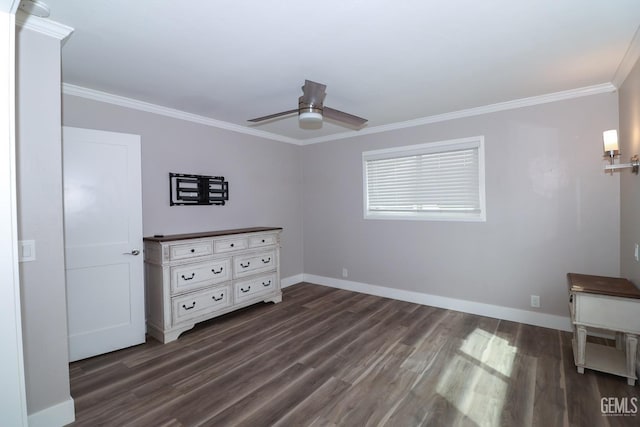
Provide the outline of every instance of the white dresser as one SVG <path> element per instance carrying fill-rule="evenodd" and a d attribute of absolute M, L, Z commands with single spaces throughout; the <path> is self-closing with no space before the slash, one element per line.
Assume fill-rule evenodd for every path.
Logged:
<path fill-rule="evenodd" d="M 575 363 L 580 374 L 587 368 L 625 377 L 629 385 L 634 385 L 636 378 L 636 359 L 638 339 L 640 332 L 640 291 L 627 279 L 569 273 L 568 280 L 571 319 L 574 326 L 573 350 Z M 590 329 L 611 331 L 616 333 L 616 348 L 587 342 L 587 336 Z"/>
<path fill-rule="evenodd" d="M 198 233 L 148 237 L 144 237 L 147 333 L 164 343 L 176 340 L 181 333 L 192 328 L 197 323 L 261 301 L 279 303 L 282 299 L 279 262 L 281 228 L 269 227 L 249 228 Z"/>

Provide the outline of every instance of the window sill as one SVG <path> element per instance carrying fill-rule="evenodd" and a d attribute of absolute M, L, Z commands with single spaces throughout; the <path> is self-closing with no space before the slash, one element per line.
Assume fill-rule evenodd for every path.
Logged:
<path fill-rule="evenodd" d="M 440 221 L 463 222 L 486 222 L 486 215 L 482 213 L 467 214 L 465 213 L 457 214 L 449 212 L 445 213 L 425 212 L 366 212 L 364 216 L 364 220 L 399 220 L 422 221 Z"/>

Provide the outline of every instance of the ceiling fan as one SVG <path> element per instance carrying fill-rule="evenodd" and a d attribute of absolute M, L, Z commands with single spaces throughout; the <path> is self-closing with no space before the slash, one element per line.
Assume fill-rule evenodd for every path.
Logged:
<path fill-rule="evenodd" d="M 322 105 L 326 95 L 326 85 L 314 82 L 306 79 L 305 83 L 302 87 L 303 95 L 299 97 L 298 108 L 248 120 L 255 123 L 291 114 L 297 112 L 300 125 L 304 128 L 311 129 L 315 129 L 320 128 L 324 117 L 352 126 L 360 128 L 368 121 L 363 118 Z"/>

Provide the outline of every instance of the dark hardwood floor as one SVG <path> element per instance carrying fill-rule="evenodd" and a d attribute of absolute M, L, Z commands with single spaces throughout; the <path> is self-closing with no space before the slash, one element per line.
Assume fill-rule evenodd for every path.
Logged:
<path fill-rule="evenodd" d="M 76 426 L 112 425 L 117 426 L 354 426 L 377 425 L 400 426 L 605 426 L 640 425 L 640 416 L 602 416 L 601 397 L 638 398 L 637 388 L 628 386 L 625 379 L 588 370 L 580 376 L 574 367 L 569 333 L 303 283 L 285 289 L 282 304 L 261 304 L 200 324 L 174 342 L 163 345 L 149 337 L 146 344 L 70 364 L 71 390 L 76 405 Z"/>

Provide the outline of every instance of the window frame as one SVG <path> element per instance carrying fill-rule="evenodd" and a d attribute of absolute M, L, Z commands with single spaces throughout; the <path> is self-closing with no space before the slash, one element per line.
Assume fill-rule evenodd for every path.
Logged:
<path fill-rule="evenodd" d="M 486 222 L 485 168 L 484 135 L 471 137 L 447 140 L 367 151 L 362 153 L 363 195 L 363 205 L 364 219 L 403 220 L 444 221 L 479 222 Z M 450 212 L 418 211 L 413 212 L 403 211 L 369 211 L 368 206 L 368 198 L 367 161 L 374 160 L 390 159 L 425 154 L 433 154 L 470 148 L 478 149 L 478 191 L 480 212 L 464 212 L 458 213 Z"/>

